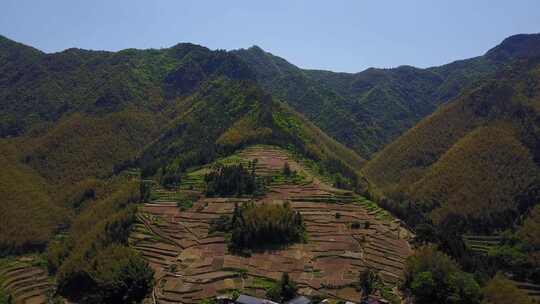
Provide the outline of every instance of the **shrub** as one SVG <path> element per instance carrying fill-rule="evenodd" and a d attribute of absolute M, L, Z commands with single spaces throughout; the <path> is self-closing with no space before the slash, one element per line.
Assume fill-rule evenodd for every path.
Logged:
<path fill-rule="evenodd" d="M 285 271 L 282 276 L 279 282 L 267 291 L 267 297 L 275 301 L 284 302 L 293 299 L 296 295 L 298 289 L 295 283 L 290 279 L 289 275 Z"/>
<path fill-rule="evenodd" d="M 289 165 L 288 162 L 285 162 L 285 163 L 282 170 L 283 175 L 287 177 L 289 177 L 294 173 L 291 170 Z"/>

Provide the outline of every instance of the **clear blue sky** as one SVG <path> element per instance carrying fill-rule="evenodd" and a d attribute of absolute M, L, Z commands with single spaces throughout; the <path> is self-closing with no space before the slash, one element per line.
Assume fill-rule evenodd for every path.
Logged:
<path fill-rule="evenodd" d="M 193 42 L 214 49 L 236 49 L 257 45 L 301 67 L 353 72 L 360 71 L 368 67 L 392 67 L 405 64 L 423 67 L 443 64 L 451 61 L 480 55 L 509 35 L 540 32 L 540 0 L 426 0 L 420 1 L 350 0 L 318 1 L 272 0 L 266 1 L 248 0 L 236 1 L 232 0 L 198 1 L 180 0 L 91 0 L 87 1 L 67 0 L 0 0 L 0 34 L 47 52 L 53 52 L 72 47 L 91 49 L 117 50 L 127 48 L 153 48 L 168 47 L 180 42 Z"/>

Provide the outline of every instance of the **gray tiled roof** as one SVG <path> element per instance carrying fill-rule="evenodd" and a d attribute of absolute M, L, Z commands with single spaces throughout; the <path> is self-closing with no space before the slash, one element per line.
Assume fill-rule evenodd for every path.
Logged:
<path fill-rule="evenodd" d="M 286 304 L 310 304 L 311 302 L 312 301 L 308 298 L 303 296 L 299 296 L 285 303 Z"/>
<path fill-rule="evenodd" d="M 241 295 L 237 298 L 236 303 L 243 304 L 278 304 L 278 303 L 268 300 L 254 297 L 246 295 Z"/>

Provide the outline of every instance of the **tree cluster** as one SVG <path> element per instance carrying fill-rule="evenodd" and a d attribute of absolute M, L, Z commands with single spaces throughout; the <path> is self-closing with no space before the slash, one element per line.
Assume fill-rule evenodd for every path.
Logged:
<path fill-rule="evenodd" d="M 210 172 L 206 174 L 204 178 L 206 185 L 206 196 L 235 196 L 252 195 L 262 190 L 262 186 L 260 182 L 258 182 L 255 172 L 255 162 L 251 162 L 246 169 L 243 164 L 225 166 L 219 165 Z"/>
<path fill-rule="evenodd" d="M 140 202 L 142 192 L 139 184 L 135 182 L 128 182 L 121 185 L 119 189 L 102 199 L 94 201 L 91 205 L 85 208 L 72 224 L 66 237 L 50 242 L 47 252 L 47 259 L 49 272 L 56 275 L 58 286 L 58 292 L 63 296 L 81 303 L 130 303 L 141 300 L 149 291 L 153 285 L 153 272 L 144 259 L 133 249 L 127 247 L 127 240 L 135 217 L 136 207 L 133 203 Z"/>
<path fill-rule="evenodd" d="M 241 252 L 244 250 L 257 250 L 276 247 L 296 242 L 304 241 L 305 237 L 305 226 L 301 215 L 298 211 L 294 211 L 288 202 L 281 204 L 256 204 L 251 202 L 240 205 L 235 205 L 233 213 L 231 217 L 222 217 L 215 220 L 211 226 L 211 230 L 216 231 L 223 231 L 230 232 L 230 248 L 235 251 Z"/>
<path fill-rule="evenodd" d="M 426 246 L 418 249 L 412 256 L 407 259 L 406 268 L 406 276 L 405 287 L 409 289 L 415 298 L 415 303 L 423 304 L 434 303 L 466 303 L 471 304 L 476 303 L 480 303 L 481 297 L 481 290 L 479 285 L 474 278 L 472 274 L 462 271 L 458 264 L 448 256 L 431 246 Z"/>

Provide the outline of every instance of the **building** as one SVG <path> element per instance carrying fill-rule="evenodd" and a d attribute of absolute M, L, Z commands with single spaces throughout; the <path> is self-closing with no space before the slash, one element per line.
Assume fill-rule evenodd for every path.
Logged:
<path fill-rule="evenodd" d="M 293 299 L 284 303 L 285 304 L 311 304 L 311 300 L 308 298 L 304 296 L 298 296 Z"/>
<path fill-rule="evenodd" d="M 246 295 L 240 295 L 236 300 L 235 302 L 238 304 L 280 304 L 266 299 L 264 299 L 258 298 Z"/>

